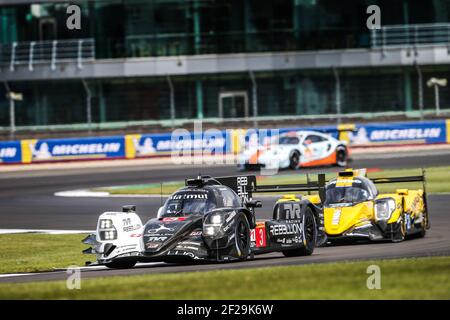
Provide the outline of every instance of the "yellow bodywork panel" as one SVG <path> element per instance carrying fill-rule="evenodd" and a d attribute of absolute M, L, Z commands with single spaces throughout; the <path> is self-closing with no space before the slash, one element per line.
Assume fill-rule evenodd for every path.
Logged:
<path fill-rule="evenodd" d="M 301 200 L 294 194 L 285 194 L 279 199 L 278 199 L 277 203 L 284 202 L 288 202 L 293 201 L 298 202 Z"/>
<path fill-rule="evenodd" d="M 421 215 L 425 210 L 425 206 L 423 198 L 423 190 L 420 189 L 418 190 L 400 189 L 395 192 L 397 193 L 387 194 L 381 194 L 377 196 L 377 199 L 388 198 L 393 198 L 396 203 L 396 210 L 393 212 L 391 217 L 388 221 L 388 223 L 395 223 L 399 218 L 402 212 L 409 213 L 413 217 L 417 217 Z"/>
<path fill-rule="evenodd" d="M 368 223 L 369 221 L 374 219 L 373 208 L 373 201 L 367 201 L 351 206 L 342 207 L 324 208 L 324 218 L 325 232 L 330 235 L 337 235 L 341 234 L 349 229 L 354 226 L 361 226 Z"/>
<path fill-rule="evenodd" d="M 321 199 L 320 199 L 319 195 L 308 195 L 303 198 L 305 198 L 309 200 L 312 204 L 319 205 L 321 203 Z"/>

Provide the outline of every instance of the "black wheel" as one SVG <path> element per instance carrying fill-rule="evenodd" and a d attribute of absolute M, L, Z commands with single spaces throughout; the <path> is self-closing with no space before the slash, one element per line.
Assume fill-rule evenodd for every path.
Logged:
<path fill-rule="evenodd" d="M 121 260 L 117 261 L 114 261 L 106 264 L 107 267 L 113 269 L 128 269 L 134 267 L 136 263 L 136 261 L 128 260 Z"/>
<path fill-rule="evenodd" d="M 406 222 L 405 217 L 403 212 L 397 222 L 396 231 L 393 235 L 392 239 L 390 240 L 395 243 L 404 241 L 404 240 L 406 236 Z"/>
<path fill-rule="evenodd" d="M 313 252 L 315 247 L 317 235 L 317 228 L 315 219 L 311 208 L 307 207 L 304 213 L 304 231 L 303 229 L 305 240 L 305 245 L 298 249 L 286 250 L 281 252 L 285 255 L 283 256 L 289 257 L 302 256 L 311 255 Z"/>
<path fill-rule="evenodd" d="M 240 213 L 236 220 L 235 235 L 236 253 L 238 258 L 242 260 L 246 260 L 250 252 L 250 230 L 249 223 L 244 213 Z"/>
<path fill-rule="evenodd" d="M 290 159 L 289 168 L 292 169 L 297 169 L 299 165 L 300 159 L 300 153 L 297 151 L 295 151 L 291 154 Z"/>
<path fill-rule="evenodd" d="M 343 167 L 347 166 L 347 151 L 345 147 L 341 146 L 337 148 L 336 153 L 336 165 L 340 167 Z"/>
<path fill-rule="evenodd" d="M 426 233 L 427 224 L 428 224 L 426 215 L 424 213 L 423 216 L 422 222 L 420 226 L 420 231 L 417 235 L 417 237 L 421 238 L 425 237 Z"/>

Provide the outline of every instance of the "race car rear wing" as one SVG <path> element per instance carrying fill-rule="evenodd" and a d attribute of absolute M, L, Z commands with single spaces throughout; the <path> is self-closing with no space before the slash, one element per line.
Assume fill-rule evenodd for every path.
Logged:
<path fill-rule="evenodd" d="M 289 192 L 305 192 L 318 191 L 321 199 L 323 202 L 325 199 L 325 174 L 318 174 L 318 180 L 309 182 L 304 184 L 291 184 L 269 185 L 257 185 L 256 178 L 254 175 L 244 176 L 218 177 L 214 179 L 220 183 L 229 187 L 235 191 L 242 200 L 248 199 L 246 200 L 252 199 L 253 193 L 266 193 Z"/>
<path fill-rule="evenodd" d="M 425 169 L 422 168 L 422 173 L 421 175 L 413 176 L 393 177 L 374 178 L 370 178 L 371 181 L 376 184 L 392 183 L 396 183 L 417 182 L 422 182 L 423 190 L 425 194 L 426 190 L 426 178 Z"/>
<path fill-rule="evenodd" d="M 324 203 L 326 199 L 325 187 L 326 183 L 325 174 L 322 173 L 318 175 L 318 181 L 309 181 L 309 176 L 307 176 L 308 182 L 303 184 L 290 184 L 268 185 L 257 185 L 256 176 L 252 175 L 244 176 L 237 176 L 219 177 L 213 179 L 221 184 L 228 186 L 236 192 L 243 201 L 252 199 L 253 193 L 266 193 L 289 192 L 307 192 L 318 191 L 318 193 L 322 203 Z M 422 168 L 422 175 L 413 176 L 397 177 L 369 178 L 376 184 L 391 183 L 422 182 L 424 194 L 424 198 L 426 198 L 426 181 L 425 170 Z"/>

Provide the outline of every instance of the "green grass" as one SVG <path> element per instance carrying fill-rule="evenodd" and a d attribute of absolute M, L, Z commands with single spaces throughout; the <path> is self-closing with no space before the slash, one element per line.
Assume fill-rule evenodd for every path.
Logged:
<path fill-rule="evenodd" d="M 450 192 L 450 166 L 444 166 L 440 167 L 431 167 L 426 169 L 427 181 L 427 190 L 429 193 Z M 140 185 L 121 186 L 115 187 L 97 188 L 92 190 L 102 191 L 106 191 L 112 194 L 120 195 L 121 194 L 161 194 L 161 184 L 142 184 Z M 306 183 L 306 175 L 302 174 L 301 170 L 296 174 L 285 174 L 273 176 L 258 176 L 258 184 L 278 184 L 301 183 Z M 371 177 L 404 176 L 413 175 L 421 175 L 421 169 L 417 168 L 415 169 L 404 169 L 386 170 L 375 172 L 371 172 L 367 175 Z M 418 188 L 423 188 L 421 183 L 395 184 L 378 185 L 379 192 L 390 192 L 400 188 L 407 188 L 411 189 Z M 162 185 L 162 194 L 169 194 L 175 191 L 185 184 L 181 181 L 175 181 L 171 182 L 164 182 Z M 336 173 L 327 173 L 327 180 L 335 177 Z M 311 173 L 310 179 L 316 181 L 317 177 Z"/>
<path fill-rule="evenodd" d="M 281 267 L 167 274 L 159 274 L 136 276 L 126 276 L 90 279 L 81 279 L 81 290 L 67 290 L 66 281 L 13 284 L 0 284 L 0 299 L 421 299 L 450 299 L 450 257 L 424 258 L 349 262 Z M 373 263 L 381 267 L 381 290 L 368 290 L 366 284 L 368 276 L 367 267 Z"/>
<path fill-rule="evenodd" d="M 35 234 L 5 234 L 0 236 L 0 273 L 29 272 L 51 270 L 54 268 L 64 268 L 73 265 L 83 266 L 88 257 L 80 252 L 88 247 L 80 242 L 86 235 L 77 234 L 75 235 L 57 235 Z"/>

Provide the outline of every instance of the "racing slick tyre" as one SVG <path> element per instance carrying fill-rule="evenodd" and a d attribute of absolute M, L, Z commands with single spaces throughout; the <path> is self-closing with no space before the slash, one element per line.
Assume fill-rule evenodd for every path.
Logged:
<path fill-rule="evenodd" d="M 340 167 L 344 167 L 347 166 L 347 162 L 348 158 L 347 149 L 343 146 L 338 146 L 336 150 L 336 165 Z"/>
<path fill-rule="evenodd" d="M 311 255 L 313 252 L 315 247 L 317 234 L 317 228 L 315 218 L 313 212 L 311 208 L 307 207 L 304 213 L 304 233 L 305 241 L 304 246 L 298 249 L 295 249 L 282 251 L 283 255 L 287 257 L 291 257 Z"/>
<path fill-rule="evenodd" d="M 236 251 L 237 255 L 240 260 L 244 260 L 247 259 L 250 253 L 250 228 L 249 223 L 244 213 L 240 212 L 236 219 L 235 235 L 235 239 Z"/>
<path fill-rule="evenodd" d="M 425 215 L 424 215 L 421 223 L 419 229 L 420 227 L 420 231 L 417 233 L 417 237 L 420 238 L 421 238 L 425 237 L 426 233 L 427 225 L 427 219 Z"/>
<path fill-rule="evenodd" d="M 109 263 L 105 264 L 108 268 L 115 269 L 128 269 L 134 267 L 136 263 L 136 261 L 124 260 L 120 260 L 118 261 L 113 261 Z"/>
<path fill-rule="evenodd" d="M 397 220 L 396 232 L 393 233 L 392 239 L 391 239 L 393 243 L 401 242 L 405 239 L 406 235 L 406 221 L 403 211 L 402 213 L 398 221 Z"/>
<path fill-rule="evenodd" d="M 289 168 L 292 169 L 297 169 L 299 167 L 300 159 L 300 153 L 297 151 L 293 151 L 289 158 Z"/>

